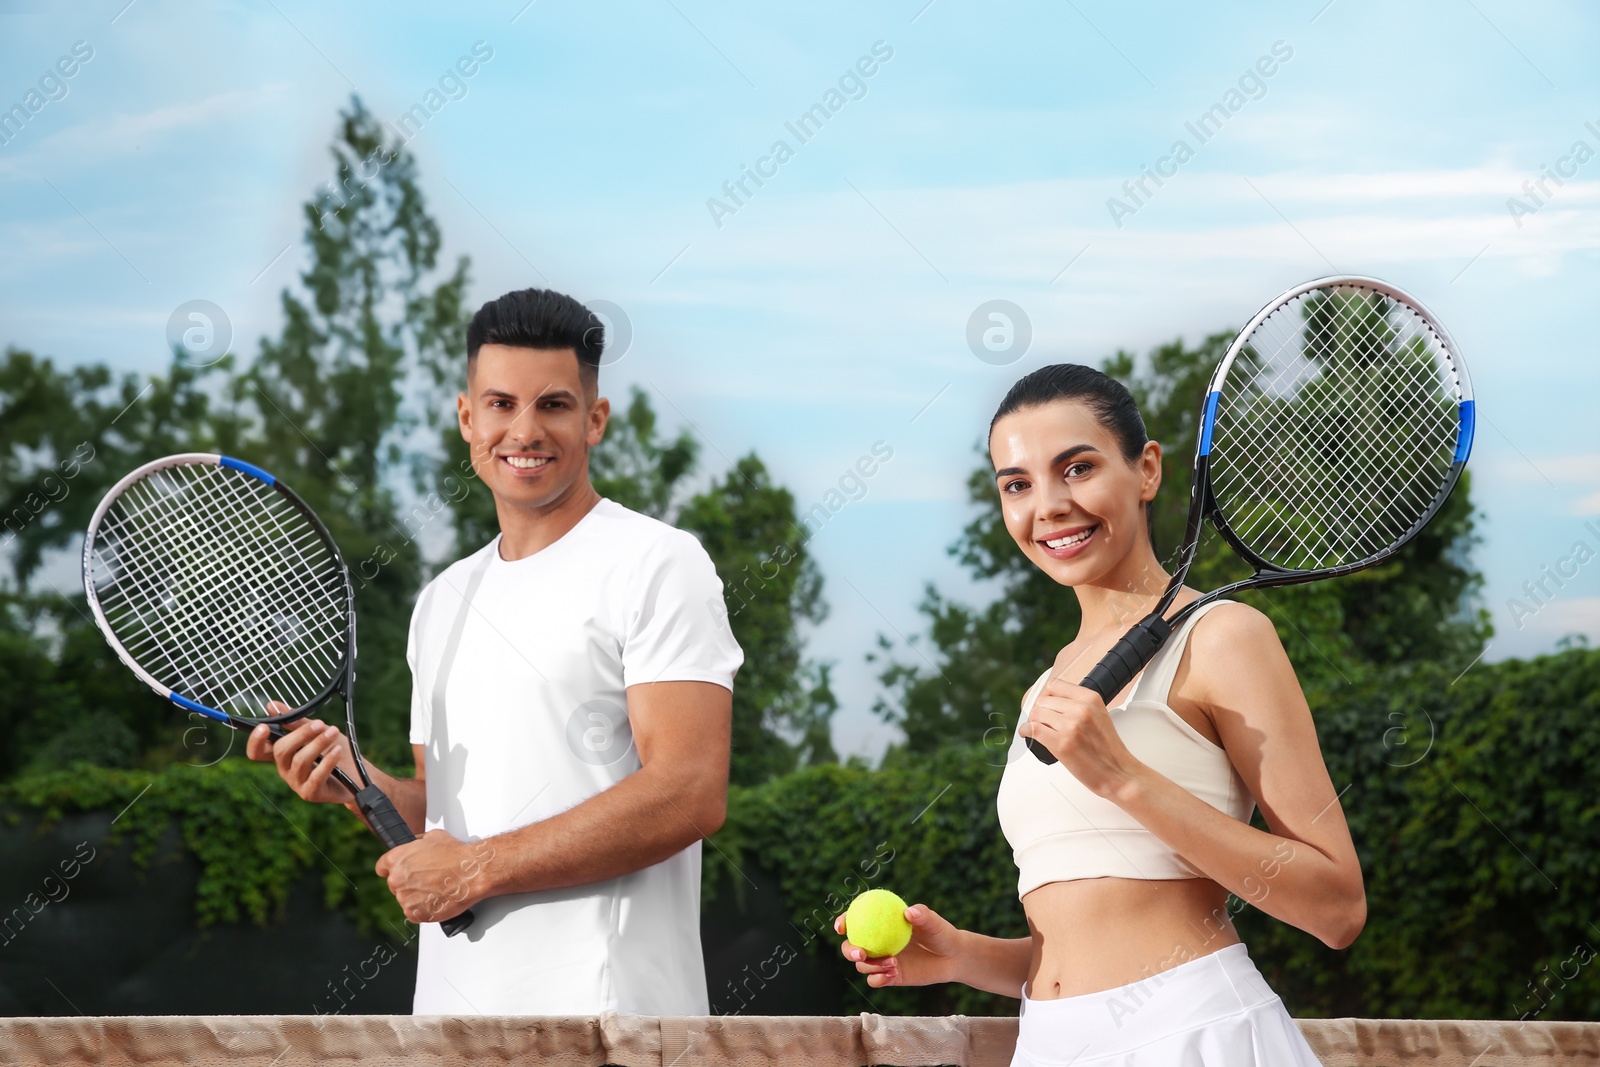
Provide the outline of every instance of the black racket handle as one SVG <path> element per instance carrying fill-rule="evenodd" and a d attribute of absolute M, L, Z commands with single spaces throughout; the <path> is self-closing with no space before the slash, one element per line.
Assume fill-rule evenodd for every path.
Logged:
<path fill-rule="evenodd" d="M 390 799 L 375 784 L 359 789 L 341 772 L 336 770 L 335 774 L 354 792 L 354 798 L 360 811 L 388 850 L 415 840 L 415 836 Z M 441 929 L 450 937 L 470 927 L 475 917 L 470 909 L 440 923 Z M 269 729 L 275 741 L 288 733 L 280 724 L 269 724 Z"/>
<path fill-rule="evenodd" d="M 374 831 L 387 848 L 391 849 L 415 840 L 415 836 L 392 802 L 376 785 L 360 789 L 355 798 L 358 807 Z M 441 929 L 450 937 L 470 927 L 475 917 L 470 909 L 440 923 Z"/>
<path fill-rule="evenodd" d="M 1170 624 L 1158 613 L 1145 617 L 1116 643 L 1080 684 L 1097 693 L 1105 703 L 1111 701 L 1152 658 L 1171 633 Z M 1027 738 L 1027 744 L 1031 752 L 1042 762 L 1048 765 L 1058 762 L 1056 756 L 1041 742 L 1034 738 Z"/>

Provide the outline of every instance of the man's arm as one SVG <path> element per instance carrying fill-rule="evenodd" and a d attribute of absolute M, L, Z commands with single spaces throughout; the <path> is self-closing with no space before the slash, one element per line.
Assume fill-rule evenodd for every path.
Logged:
<path fill-rule="evenodd" d="M 384 855 L 378 866 L 411 922 L 444 920 L 488 897 L 603 881 L 656 864 L 719 829 L 725 818 L 731 742 L 731 690 L 713 683 L 691 681 L 638 684 L 627 689 L 628 715 L 642 767 L 613 786 L 552 817 L 478 842 L 466 844 L 439 830 Z"/>

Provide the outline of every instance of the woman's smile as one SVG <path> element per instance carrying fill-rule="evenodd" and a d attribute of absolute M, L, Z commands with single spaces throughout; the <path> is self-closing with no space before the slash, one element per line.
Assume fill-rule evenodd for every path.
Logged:
<path fill-rule="evenodd" d="M 1045 553 L 1055 559 L 1063 560 L 1072 558 L 1087 550 L 1095 534 L 1100 528 L 1099 524 L 1093 524 L 1068 528 L 1054 531 L 1035 541 Z"/>

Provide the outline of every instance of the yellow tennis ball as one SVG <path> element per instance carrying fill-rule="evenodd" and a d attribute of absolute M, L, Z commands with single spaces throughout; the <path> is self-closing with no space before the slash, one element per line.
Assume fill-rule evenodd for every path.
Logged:
<path fill-rule="evenodd" d="M 903 915 L 908 905 L 899 896 L 885 889 L 872 889 L 859 894 L 851 903 L 846 914 L 846 935 L 849 941 L 860 947 L 871 957 L 893 956 L 902 951 L 911 941 L 913 926 Z"/>

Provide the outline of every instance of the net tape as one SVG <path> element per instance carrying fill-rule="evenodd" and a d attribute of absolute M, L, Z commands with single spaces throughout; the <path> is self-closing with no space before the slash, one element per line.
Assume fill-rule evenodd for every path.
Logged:
<path fill-rule="evenodd" d="M 1304 292 L 1266 316 L 1250 334 L 1221 385 L 1211 453 L 1212 493 L 1220 516 L 1247 547 L 1276 566 L 1294 570 L 1321 570 L 1367 559 L 1404 537 L 1431 507 L 1452 470 L 1459 428 L 1460 384 L 1454 357 L 1424 317 L 1409 305 L 1362 286 L 1344 284 Z"/>
<path fill-rule="evenodd" d="M 342 665 L 348 636 L 343 570 L 311 523 L 276 490 L 248 474 L 212 464 L 194 463 L 156 469 L 125 488 L 103 517 L 90 556 L 90 577 L 109 627 L 131 657 L 162 684 L 196 702 L 242 717 L 262 717 L 272 699 L 297 709 L 318 696 Z"/>
<path fill-rule="evenodd" d="M 546 1064 L 564 1067 L 741 1067 L 748 1064 L 782 1064 L 797 1067 L 863 1067 L 867 1065 L 1006 1067 L 1012 1060 L 1018 1026 L 1017 1017 L 904 1017 L 864 1013 L 851 1017 L 761 1016 L 654 1017 L 606 1013 L 600 1016 L 264 1016 L 28 1018 L 0 1018 L 0 1046 L 17 1066 L 223 1064 L 239 1067 L 300 1067 L 304 1064 L 391 1067 L 422 1063 L 455 1067 Z M 1319 1060 L 1328 1067 L 1397 1067 L 1414 1064 L 1490 1067 L 1600 1067 L 1600 1022 L 1333 1018 L 1295 1020 Z"/>

